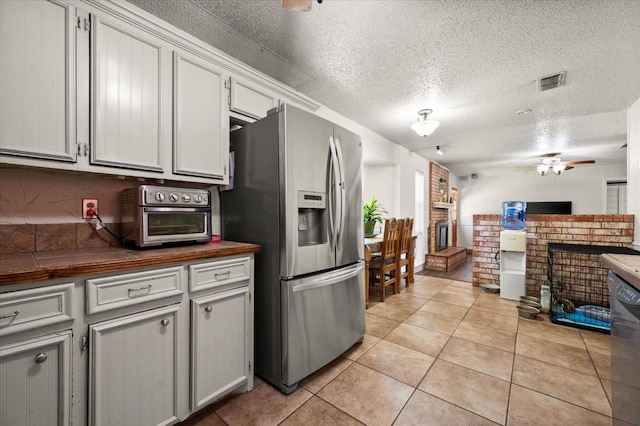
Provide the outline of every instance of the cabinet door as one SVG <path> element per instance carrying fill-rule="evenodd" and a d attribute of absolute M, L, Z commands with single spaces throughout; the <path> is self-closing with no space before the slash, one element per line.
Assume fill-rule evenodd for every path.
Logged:
<path fill-rule="evenodd" d="M 221 69 L 216 67 L 213 63 L 199 59 L 185 53 L 174 52 L 174 173 L 178 174 L 210 178 L 227 183 L 227 169 L 229 154 L 229 119 L 226 104 L 225 78 Z"/>
<path fill-rule="evenodd" d="M 0 425 L 70 425 L 71 369 L 71 331 L 41 337 L 13 345 L 0 347 Z"/>
<path fill-rule="evenodd" d="M 177 422 L 177 389 L 176 385 L 177 359 L 176 319 L 179 305 L 173 305 L 94 324 L 89 326 L 90 340 L 89 367 L 89 422 L 93 425 L 163 425 Z"/>
<path fill-rule="evenodd" d="M 192 409 L 196 410 L 227 393 L 247 383 L 249 371 L 249 308 L 249 287 L 244 287 L 192 300 L 191 313 L 192 319 L 191 360 L 192 370 Z"/>
<path fill-rule="evenodd" d="M 75 162 L 75 85 L 74 76 L 75 62 L 74 31 L 73 27 L 74 15 L 73 8 L 61 1 L 53 0 L 25 1 L 18 0 L 2 0 L 0 4 L 0 127 L 0 154 L 5 154 Z"/>
<path fill-rule="evenodd" d="M 230 80 L 231 89 L 230 98 L 230 109 L 235 112 L 255 119 L 259 119 L 265 117 L 268 111 L 278 105 L 276 97 L 265 89 L 240 79 L 232 77 Z"/>
<path fill-rule="evenodd" d="M 163 89 L 165 79 L 169 78 L 164 62 L 165 49 L 159 40 L 150 34 L 120 21 L 112 21 L 93 14 L 92 19 L 91 41 L 92 57 L 93 131 L 91 155 L 91 163 L 102 165 L 162 172 L 162 104 L 165 93 Z"/>

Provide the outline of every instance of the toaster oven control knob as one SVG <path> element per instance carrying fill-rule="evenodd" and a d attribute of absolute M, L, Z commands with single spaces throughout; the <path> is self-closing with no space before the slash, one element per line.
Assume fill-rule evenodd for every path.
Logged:
<path fill-rule="evenodd" d="M 160 192 L 159 192 L 155 194 L 155 200 L 159 202 L 163 202 L 165 200 L 165 196 L 164 193 Z"/>
<path fill-rule="evenodd" d="M 203 200 L 203 199 L 202 195 L 198 194 L 197 193 L 194 197 L 194 201 L 197 203 L 201 203 Z"/>
<path fill-rule="evenodd" d="M 186 194 L 183 194 L 182 198 L 183 202 L 188 203 L 191 201 L 191 197 L 190 195 L 185 193 Z"/>
<path fill-rule="evenodd" d="M 177 202 L 179 200 L 179 196 L 177 194 L 173 193 L 172 192 L 169 196 L 170 201 L 175 202 Z"/>

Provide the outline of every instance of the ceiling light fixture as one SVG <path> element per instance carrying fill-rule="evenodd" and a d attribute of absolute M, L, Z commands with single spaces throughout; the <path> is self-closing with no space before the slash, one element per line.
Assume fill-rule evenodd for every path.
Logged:
<path fill-rule="evenodd" d="M 552 166 L 552 170 L 554 174 L 559 175 L 565 170 L 566 166 L 565 164 L 557 164 Z"/>
<path fill-rule="evenodd" d="M 436 120 L 428 119 L 428 114 L 434 112 L 430 109 L 423 109 L 418 112 L 419 116 L 417 121 L 410 126 L 418 135 L 425 137 L 430 135 L 440 124 L 440 122 Z"/>
<path fill-rule="evenodd" d="M 546 158 L 542 159 L 542 164 L 538 165 L 537 168 L 538 173 L 542 175 L 542 176 L 546 176 L 551 171 L 556 175 L 560 175 L 567 167 L 567 165 L 561 162 L 561 157 L 552 157 L 550 158 Z"/>
<path fill-rule="evenodd" d="M 437 154 L 441 156 L 446 152 L 446 149 L 444 149 L 439 146 L 437 146 Z"/>
<path fill-rule="evenodd" d="M 537 170 L 542 176 L 546 176 L 549 172 L 550 168 L 548 165 L 540 164 L 542 165 L 537 166 Z"/>

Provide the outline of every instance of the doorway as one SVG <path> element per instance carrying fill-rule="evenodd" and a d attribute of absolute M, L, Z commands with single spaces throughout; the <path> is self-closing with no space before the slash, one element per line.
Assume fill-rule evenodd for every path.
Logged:
<path fill-rule="evenodd" d="M 452 240 L 451 247 L 457 247 L 457 215 L 458 195 L 458 191 L 457 187 L 452 187 L 452 207 L 451 212 L 452 216 L 451 221 L 451 234 Z"/>

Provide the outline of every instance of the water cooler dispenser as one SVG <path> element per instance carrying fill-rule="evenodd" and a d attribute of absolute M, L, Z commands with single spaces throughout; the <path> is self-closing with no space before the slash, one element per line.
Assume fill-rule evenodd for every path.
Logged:
<path fill-rule="evenodd" d="M 526 231 L 524 231 L 526 224 L 526 202 L 522 201 L 506 201 L 502 203 L 502 225 L 505 230 L 500 232 L 500 297 L 506 299 L 515 300 L 519 300 L 520 296 L 526 295 Z"/>
<path fill-rule="evenodd" d="M 520 296 L 526 295 L 526 231 L 512 231 L 508 230 L 500 232 L 500 297 L 506 299 L 515 300 L 519 300 Z"/>

